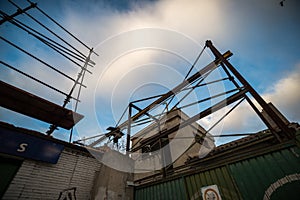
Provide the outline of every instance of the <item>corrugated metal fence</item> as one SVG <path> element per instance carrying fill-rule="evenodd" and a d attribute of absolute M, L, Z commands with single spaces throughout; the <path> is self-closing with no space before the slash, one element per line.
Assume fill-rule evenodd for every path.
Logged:
<path fill-rule="evenodd" d="M 299 148 L 295 147 L 268 154 L 251 159 L 235 163 L 229 166 L 232 174 L 238 184 L 238 187 L 243 197 L 243 199 L 247 199 L 251 200 L 256 199 L 262 199 L 270 186 L 267 196 L 273 197 L 270 199 L 289 199 L 289 197 L 295 197 L 299 198 L 300 188 L 300 180 L 293 180 L 288 177 L 297 176 L 299 179 L 300 171 L 300 159 L 299 157 L 300 153 Z M 283 179 L 287 179 L 285 184 Z"/>
<path fill-rule="evenodd" d="M 297 146 L 292 147 L 249 159 L 244 160 L 205 171 L 190 175 L 186 175 L 176 179 L 158 183 L 147 186 L 136 187 L 135 192 L 135 200 L 170 199 L 193 199 L 191 200 L 202 199 L 201 188 L 210 185 L 217 185 L 221 196 L 222 200 L 241 199 L 249 199 L 253 200 L 257 199 L 261 200 L 270 199 L 274 200 L 296 198 L 296 199 L 300 197 L 300 150 Z"/>
<path fill-rule="evenodd" d="M 135 195 L 135 199 L 151 200 L 156 199 L 168 199 L 172 200 L 181 199 L 186 199 L 186 190 L 185 192 L 186 187 L 184 185 L 184 180 L 182 179 L 176 179 L 170 181 L 150 186 L 136 191 Z"/>
<path fill-rule="evenodd" d="M 199 199 L 202 195 L 200 189 L 203 187 L 210 185 L 217 185 L 220 191 L 220 193 L 223 197 L 225 199 L 238 199 L 239 195 L 232 178 L 229 172 L 228 171 L 226 166 L 222 167 L 221 167 L 207 171 L 200 173 L 199 173 L 185 177 L 186 184 L 188 189 L 188 193 L 189 199 Z"/>

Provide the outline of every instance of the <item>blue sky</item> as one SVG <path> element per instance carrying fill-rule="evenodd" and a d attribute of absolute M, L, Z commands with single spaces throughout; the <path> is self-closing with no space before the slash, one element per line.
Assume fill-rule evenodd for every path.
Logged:
<path fill-rule="evenodd" d="M 96 50 L 101 55 L 91 57 L 97 64 L 93 71 L 93 75 L 87 75 L 85 81 L 88 88 L 83 90 L 78 112 L 84 114 L 85 118 L 76 126 L 75 139 L 104 132 L 106 127 L 115 125 L 130 100 L 162 93 L 178 84 L 183 78 L 207 39 L 212 40 L 216 47 L 222 52 L 229 50 L 233 51 L 232 63 L 240 72 L 267 101 L 272 101 L 289 120 L 299 122 L 300 78 L 300 38 L 300 16 L 299 12 L 300 2 L 296 0 L 285 0 L 283 8 L 279 4 L 280 0 L 264 0 L 246 1 L 228 0 L 224 1 L 218 0 L 185 1 L 181 0 L 149 1 L 93 1 L 37 1 L 39 7 L 48 13 L 65 27 Z M 3 24 L 0 30 L 1 34 L 32 51 L 51 63 L 55 64 L 75 78 L 79 70 L 25 34 L 8 24 Z M 70 88 L 71 84 L 52 72 L 40 67 L 38 63 L 21 54 L 1 41 L 1 59 L 17 66 L 66 91 Z M 235 132 L 252 132 L 265 128 L 260 121 L 246 105 L 242 105 L 240 109 L 233 113 L 218 130 L 226 133 Z M 1 66 L 1 79 L 52 101 L 58 104 L 62 104 L 64 97 L 47 90 Z M 47 124 L 19 115 L 1 108 L 0 113 L 0 120 L 44 132 L 49 128 Z M 206 51 L 193 72 L 202 67 L 213 59 L 209 51 Z M 61 129 L 55 132 L 54 136 L 63 139 L 68 138 L 69 131 Z M 11 13 L 15 11 L 9 3 L 1 1 L 1 9 Z M 209 127 L 218 117 L 212 116 L 199 123 Z M 83 51 L 87 53 L 86 49 L 72 41 Z M 28 5 L 25 1 L 20 3 L 23 7 Z M 29 20 L 23 16 L 20 16 L 20 20 Z M 46 19 L 44 23 L 49 24 Z"/>

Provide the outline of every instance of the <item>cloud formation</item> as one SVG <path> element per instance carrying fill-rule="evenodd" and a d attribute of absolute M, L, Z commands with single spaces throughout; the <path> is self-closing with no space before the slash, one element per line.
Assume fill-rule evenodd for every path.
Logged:
<path fill-rule="evenodd" d="M 285 77 L 281 79 L 270 88 L 268 90 L 263 96 L 266 101 L 270 101 L 279 108 L 279 109 L 290 121 L 299 122 L 300 120 L 300 109 L 299 105 L 300 101 L 300 64 L 297 64 L 297 65 L 293 71 L 292 71 Z"/>
<path fill-rule="evenodd" d="M 93 75 L 87 74 L 84 83 L 89 87 L 82 90 L 79 112 L 85 115 L 83 121 L 78 124 L 77 129 L 80 136 L 94 135 L 103 131 L 108 126 L 114 125 L 132 98 L 142 98 L 164 92 L 180 83 L 191 65 L 194 61 L 207 39 L 211 39 L 222 53 L 231 48 L 234 54 L 232 61 L 246 78 L 266 99 L 272 101 L 291 121 L 299 121 L 299 114 L 298 110 L 299 94 L 292 91 L 299 91 L 299 64 L 295 71 L 288 73 L 298 61 L 297 38 L 298 29 L 292 32 L 287 29 L 297 22 L 300 18 L 295 18 L 295 8 L 298 3 L 291 0 L 284 10 L 271 0 L 262 2 L 258 1 L 252 2 L 192 0 L 188 2 L 181 0 L 163 0 L 129 5 L 129 9 L 117 9 L 100 1 L 84 3 L 80 2 L 60 3 L 64 11 L 62 21 L 65 27 L 95 49 L 101 55 L 92 59 L 98 64 L 92 69 Z M 223 131 L 230 132 L 236 127 L 236 131 L 255 130 L 262 127 L 259 121 L 254 119 L 254 113 L 246 106 L 241 106 L 240 111 L 234 111 L 224 123 Z M 71 87 L 64 82 L 58 80 L 47 71 L 38 74 L 42 79 L 54 84 L 60 85 L 65 90 Z M 206 51 L 194 70 L 201 68 L 214 59 Z M 35 92 L 40 92 L 46 97 L 59 102 L 57 97 L 48 94 L 41 88 L 30 88 Z M 37 64 L 27 69 L 31 73 L 36 73 Z M 203 120 L 208 125 L 213 121 L 214 117 Z M 20 79 L 20 84 L 26 86 L 26 82 Z M 41 52 L 43 56 L 47 58 L 47 52 Z M 285 69 L 280 65 L 286 61 Z M 56 57 L 52 57 L 51 61 L 56 62 Z M 282 34 L 286 35 L 286 38 L 281 38 Z M 266 89 L 266 85 L 274 86 Z M 75 70 L 71 72 L 76 77 Z M 281 73 L 289 74 L 284 77 Z M 293 16 L 294 21 L 290 21 Z M 267 81 L 265 77 L 270 77 Z"/>
<path fill-rule="evenodd" d="M 286 76 L 276 82 L 271 86 L 265 92 L 261 94 L 262 97 L 267 103 L 270 102 L 291 122 L 298 122 L 299 124 L 300 119 L 299 110 L 300 95 L 296 92 L 300 90 L 300 65 L 298 64 L 293 71 L 289 72 Z M 217 126 L 210 132 L 215 135 L 237 133 L 253 133 L 267 128 L 256 114 L 248 103 L 245 100 L 237 107 Z M 217 112 L 200 122 L 207 128 L 211 127 L 215 122 L 220 119 L 221 115 Z M 218 144 L 229 140 L 229 138 L 221 138 L 216 140 Z M 226 113 L 230 108 L 230 107 L 225 109 L 224 109 Z M 257 103 L 253 102 L 257 105 Z"/>

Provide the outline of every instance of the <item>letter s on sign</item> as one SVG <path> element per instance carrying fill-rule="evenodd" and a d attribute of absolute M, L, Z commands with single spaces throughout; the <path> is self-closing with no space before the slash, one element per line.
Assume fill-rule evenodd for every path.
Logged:
<path fill-rule="evenodd" d="M 24 152 L 25 151 L 27 146 L 29 145 L 25 143 L 22 143 L 18 146 L 20 147 L 16 150 L 19 152 Z"/>

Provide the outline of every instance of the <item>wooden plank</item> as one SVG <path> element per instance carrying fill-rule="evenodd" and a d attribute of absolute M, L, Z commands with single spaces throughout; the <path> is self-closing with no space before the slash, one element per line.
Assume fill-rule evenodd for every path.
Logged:
<path fill-rule="evenodd" d="M 78 122 L 84 117 L 84 116 L 56 104 L 32 94 L 13 86 L 6 83 L 0 80 L 0 106 L 8 109 L 28 116 L 48 123 L 57 125 L 58 126 L 69 130 Z"/>

